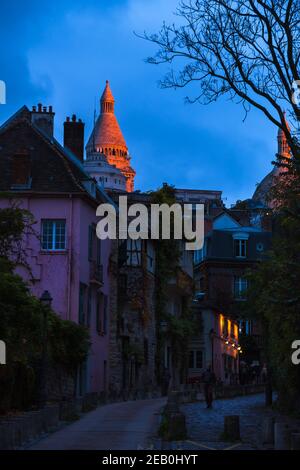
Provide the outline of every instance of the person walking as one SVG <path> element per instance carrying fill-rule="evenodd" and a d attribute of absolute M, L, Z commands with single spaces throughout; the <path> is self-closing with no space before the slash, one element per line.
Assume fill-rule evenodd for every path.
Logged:
<path fill-rule="evenodd" d="M 203 373 L 202 378 L 202 380 L 204 384 L 204 388 L 205 400 L 207 405 L 207 409 L 212 408 L 213 398 L 213 386 L 215 385 L 216 381 L 216 377 L 210 366 L 208 366 L 207 370 Z"/>

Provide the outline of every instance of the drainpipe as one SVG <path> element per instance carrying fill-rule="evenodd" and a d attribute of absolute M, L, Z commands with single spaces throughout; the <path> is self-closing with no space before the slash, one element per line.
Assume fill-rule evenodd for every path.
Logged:
<path fill-rule="evenodd" d="M 67 316 L 68 320 L 71 320 L 71 278 L 72 256 L 72 244 L 73 222 L 73 201 L 72 194 L 69 194 L 70 202 L 70 213 L 69 218 L 70 224 L 68 234 L 68 245 L 67 250 L 68 248 L 68 290 L 67 309 Z"/>

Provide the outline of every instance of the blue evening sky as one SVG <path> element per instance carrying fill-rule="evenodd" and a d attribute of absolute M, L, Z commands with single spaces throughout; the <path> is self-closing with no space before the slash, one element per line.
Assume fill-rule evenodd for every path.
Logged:
<path fill-rule="evenodd" d="M 51 2 L 5 0 L 1 2 L 0 55 L 0 80 L 5 80 L 7 87 L 7 105 L 0 105 L 0 119 L 1 123 L 24 104 L 31 106 L 41 101 L 44 105 L 52 104 L 56 113 L 55 120 L 55 135 L 61 141 L 63 122 L 66 116 L 75 113 L 86 122 L 86 141 L 92 127 L 95 98 L 99 110 L 99 100 L 105 84 L 105 79 L 109 79 L 116 102 L 116 113 L 132 157 L 132 166 L 137 170 L 136 189 L 146 190 L 158 188 L 164 181 L 182 188 L 222 190 L 227 205 L 251 196 L 257 183 L 270 171 L 276 150 L 276 128 L 257 111 L 252 110 L 245 122 L 242 108 L 226 100 L 207 106 L 196 104 L 191 105 L 184 102 L 185 95 L 193 96 L 197 90 L 191 88 L 178 91 L 159 89 L 158 82 L 167 68 L 145 64 L 144 59 L 155 52 L 155 46 L 136 37 L 132 32 L 156 32 L 164 20 L 171 21 L 178 0 L 55 0 Z"/>

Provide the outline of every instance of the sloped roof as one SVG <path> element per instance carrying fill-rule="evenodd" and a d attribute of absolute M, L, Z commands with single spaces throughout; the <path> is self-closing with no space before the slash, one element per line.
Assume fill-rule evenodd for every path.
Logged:
<path fill-rule="evenodd" d="M 0 127 L 0 191 L 11 191 L 12 178 L 11 171 L 11 161 L 13 156 L 21 149 L 27 149 L 30 155 L 32 183 L 30 189 L 26 190 L 32 192 L 75 193 L 82 193 L 91 196 L 84 186 L 83 182 L 92 179 L 85 171 L 80 161 L 68 150 L 61 146 L 55 138 L 49 136 L 31 122 L 29 109 L 24 105 Z M 102 189 L 98 187 L 96 189 L 96 199 L 101 200 L 111 200 Z"/>

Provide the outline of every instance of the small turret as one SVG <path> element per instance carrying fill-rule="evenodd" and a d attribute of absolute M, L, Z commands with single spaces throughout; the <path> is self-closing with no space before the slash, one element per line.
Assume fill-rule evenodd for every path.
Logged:
<path fill-rule="evenodd" d="M 291 157 L 291 152 L 287 139 L 285 132 L 280 128 L 279 127 L 277 139 L 278 141 L 278 154 L 280 157 L 289 158 Z M 288 129 L 290 132 L 290 127 L 286 119 L 286 114 L 284 114 L 285 116 L 285 122 Z"/>

